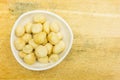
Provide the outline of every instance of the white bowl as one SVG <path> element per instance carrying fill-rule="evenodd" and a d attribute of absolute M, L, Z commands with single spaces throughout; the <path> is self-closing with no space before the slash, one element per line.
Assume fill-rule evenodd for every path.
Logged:
<path fill-rule="evenodd" d="M 10 43 L 11 45 L 11 49 L 15 58 L 19 64 L 20 64 L 25 68 L 29 69 L 30 70 L 37 70 L 35 71 L 45 70 L 49 69 L 55 66 L 61 62 L 66 57 L 70 50 L 72 46 L 73 39 L 73 35 L 72 31 L 70 27 L 65 20 L 64 20 L 59 16 L 51 12 L 40 10 L 35 10 L 33 11 L 27 12 L 21 15 L 17 20 L 14 25 L 12 29 L 11 35 L 11 39 Z M 31 65 L 29 65 L 23 62 L 23 60 L 19 57 L 18 52 L 15 48 L 14 43 L 15 38 L 16 38 L 15 34 L 15 30 L 18 25 L 21 25 L 22 28 L 27 22 L 32 21 L 32 17 L 37 14 L 43 14 L 48 18 L 46 19 L 53 21 L 51 20 L 55 20 L 59 21 L 62 26 L 59 28 L 61 28 L 61 32 L 63 35 L 64 39 L 63 39 L 66 45 L 66 47 L 64 51 L 60 54 L 60 59 L 56 62 L 55 63 L 41 64 L 37 62 L 35 64 Z"/>

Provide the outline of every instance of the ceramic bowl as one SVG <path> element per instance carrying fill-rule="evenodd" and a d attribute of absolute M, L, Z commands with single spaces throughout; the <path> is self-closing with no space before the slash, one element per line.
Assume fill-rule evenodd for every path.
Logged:
<path fill-rule="evenodd" d="M 11 49 L 14 56 L 18 63 L 25 68 L 30 69 L 28 70 L 33 70 L 37 71 L 46 70 L 54 67 L 60 63 L 60 62 L 64 60 L 64 59 L 68 54 L 72 46 L 73 40 L 73 34 L 71 29 L 67 22 L 62 18 L 56 14 L 48 11 L 40 10 L 33 10 L 35 11 L 30 11 L 23 14 L 17 19 L 12 29 L 10 42 L 11 46 Z M 32 65 L 27 65 L 29 64 L 24 63 L 24 61 L 19 57 L 18 52 L 15 48 L 14 43 L 15 38 L 16 38 L 15 34 L 15 30 L 18 25 L 20 25 L 22 27 L 28 22 L 32 22 L 32 19 L 34 15 L 35 15 L 38 14 L 44 14 L 48 20 L 52 21 L 55 20 L 59 22 L 61 26 L 60 28 L 62 29 L 60 30 L 63 35 L 64 38 L 63 39 L 66 45 L 66 46 L 65 50 L 61 53 L 60 54 L 60 59 L 56 62 L 55 63 L 41 64 L 37 62 L 36 63 Z"/>

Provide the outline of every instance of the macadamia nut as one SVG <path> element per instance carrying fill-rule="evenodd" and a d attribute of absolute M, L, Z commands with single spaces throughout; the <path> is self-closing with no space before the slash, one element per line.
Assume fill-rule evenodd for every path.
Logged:
<path fill-rule="evenodd" d="M 56 22 L 52 22 L 50 25 L 50 30 L 53 32 L 59 32 L 59 26 Z"/>
<path fill-rule="evenodd" d="M 53 47 L 52 44 L 48 43 L 44 46 L 46 46 L 48 50 L 48 54 L 51 54 L 52 52 Z"/>
<path fill-rule="evenodd" d="M 21 38 L 17 38 L 14 42 L 15 48 L 18 50 L 22 50 L 25 45 L 25 41 Z"/>
<path fill-rule="evenodd" d="M 33 21 L 37 23 L 44 23 L 46 21 L 46 17 L 42 14 L 37 14 L 39 15 L 35 15 L 33 18 Z"/>
<path fill-rule="evenodd" d="M 38 57 L 38 61 L 41 63 L 48 63 L 48 56 L 43 57 L 39 58 Z"/>
<path fill-rule="evenodd" d="M 33 37 L 34 41 L 38 44 L 41 44 L 45 42 L 46 37 L 46 33 L 45 32 L 41 32 L 39 33 L 34 35 Z"/>
<path fill-rule="evenodd" d="M 47 33 L 47 35 L 50 31 L 50 23 L 48 21 L 44 23 L 43 26 L 43 31 Z"/>
<path fill-rule="evenodd" d="M 29 54 L 24 57 L 24 62 L 27 64 L 31 65 L 35 63 L 36 59 L 34 53 L 31 53 Z"/>
<path fill-rule="evenodd" d="M 48 41 L 52 44 L 54 45 L 58 43 L 59 42 L 59 38 L 57 34 L 53 32 L 51 32 L 48 36 Z"/>
<path fill-rule="evenodd" d="M 22 51 L 20 51 L 19 54 L 20 57 L 23 58 L 27 55 L 27 54 Z"/>
<path fill-rule="evenodd" d="M 28 33 L 24 34 L 22 38 L 26 43 L 31 39 L 32 39 L 32 35 Z"/>
<path fill-rule="evenodd" d="M 52 54 L 49 58 L 49 62 L 55 62 L 59 60 L 59 56 L 56 54 Z"/>
<path fill-rule="evenodd" d="M 31 24 L 30 22 L 25 25 L 25 30 L 27 33 L 31 33 L 32 28 L 31 30 L 32 26 L 32 22 Z"/>
<path fill-rule="evenodd" d="M 46 47 L 41 45 L 35 49 L 35 53 L 37 57 L 43 57 L 47 56 L 48 51 Z"/>
<path fill-rule="evenodd" d="M 33 24 L 32 27 L 32 33 L 34 34 L 38 33 L 42 31 L 42 26 L 39 22 L 39 24 Z"/>
<path fill-rule="evenodd" d="M 29 40 L 29 43 L 34 49 L 38 47 L 38 44 L 35 43 L 33 39 Z"/>
<path fill-rule="evenodd" d="M 24 35 L 25 31 L 24 27 L 18 26 L 15 31 L 16 36 L 19 37 L 23 35 Z"/>
<path fill-rule="evenodd" d="M 65 48 L 65 43 L 62 41 L 61 41 L 53 47 L 53 53 L 58 54 L 64 50 Z"/>
<path fill-rule="evenodd" d="M 33 47 L 32 46 L 28 44 L 29 45 L 25 45 L 23 48 L 23 52 L 25 53 L 29 53 L 28 54 L 32 52 L 33 51 Z"/>

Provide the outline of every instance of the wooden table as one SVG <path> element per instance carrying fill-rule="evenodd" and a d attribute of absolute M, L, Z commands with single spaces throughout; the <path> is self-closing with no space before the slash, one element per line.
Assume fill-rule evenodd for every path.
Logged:
<path fill-rule="evenodd" d="M 120 80 L 120 0 L 0 0 L 0 80 Z M 23 13 L 31 10 L 35 10 L 36 9 L 41 9 L 50 11 L 55 13 L 59 15 L 65 19 L 69 24 L 74 34 L 74 40 L 72 48 L 69 54 L 62 63 L 61 63 L 55 67 L 49 70 L 43 71 L 31 71 L 24 68 L 16 61 L 11 51 L 10 46 L 10 36 L 11 30 L 15 21 L 19 15 Z"/>

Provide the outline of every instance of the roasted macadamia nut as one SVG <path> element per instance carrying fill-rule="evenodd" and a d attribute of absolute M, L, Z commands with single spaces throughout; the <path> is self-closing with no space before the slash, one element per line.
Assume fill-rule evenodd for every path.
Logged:
<path fill-rule="evenodd" d="M 29 43 L 34 49 L 38 47 L 38 44 L 35 43 L 33 39 L 29 40 Z"/>
<path fill-rule="evenodd" d="M 33 18 L 33 21 L 37 23 L 43 23 L 47 20 L 46 19 L 45 15 L 41 14 L 37 14 L 39 15 L 35 15 Z"/>
<path fill-rule="evenodd" d="M 59 26 L 56 22 L 52 22 L 50 25 L 50 30 L 53 32 L 59 32 Z"/>
<path fill-rule="evenodd" d="M 22 38 L 26 43 L 31 39 L 32 39 L 32 35 L 28 33 L 24 34 Z"/>
<path fill-rule="evenodd" d="M 39 22 L 39 24 L 32 24 L 32 33 L 34 34 L 38 33 L 42 31 L 42 26 Z"/>
<path fill-rule="evenodd" d="M 48 63 L 48 56 L 43 57 L 39 58 L 38 57 L 38 61 L 41 63 Z"/>
<path fill-rule="evenodd" d="M 32 52 L 33 51 L 33 47 L 32 46 L 28 44 L 29 45 L 25 45 L 23 48 L 23 52 L 28 54 Z"/>
<path fill-rule="evenodd" d="M 20 51 L 19 54 L 20 57 L 23 58 L 27 55 L 27 54 L 22 51 Z"/>
<path fill-rule="evenodd" d="M 22 50 L 25 45 L 25 41 L 21 38 L 17 38 L 16 40 L 15 38 L 14 44 L 16 49 L 18 50 Z"/>
<path fill-rule="evenodd" d="M 31 24 L 30 22 L 25 25 L 25 30 L 27 33 L 31 33 L 32 29 L 32 22 Z"/>
<path fill-rule="evenodd" d="M 52 44 L 48 43 L 44 46 L 46 46 L 48 50 L 48 54 L 51 54 L 52 52 L 53 47 Z"/>
<path fill-rule="evenodd" d="M 59 38 L 57 34 L 53 32 L 51 32 L 48 36 L 48 41 L 52 44 L 54 45 L 58 43 L 59 42 Z"/>
<path fill-rule="evenodd" d="M 31 65 L 35 63 L 36 62 L 36 58 L 34 54 L 35 53 L 31 53 L 27 55 L 24 57 L 24 62 L 27 64 Z"/>
<path fill-rule="evenodd" d="M 61 41 L 53 47 L 53 53 L 58 54 L 64 50 L 65 48 L 65 43 L 62 41 Z"/>
<path fill-rule="evenodd" d="M 39 46 L 35 49 L 35 53 L 37 57 L 43 57 L 47 56 L 48 51 L 46 47 L 41 45 Z"/>
<path fill-rule="evenodd" d="M 50 21 L 49 23 L 48 21 L 44 23 L 43 26 L 43 31 L 47 33 L 47 35 L 50 31 Z"/>
<path fill-rule="evenodd" d="M 49 58 L 49 62 L 55 62 L 59 60 L 59 55 L 57 54 L 51 54 L 51 56 Z"/>
<path fill-rule="evenodd" d="M 34 41 L 38 44 L 41 44 L 45 42 L 46 37 L 46 33 L 45 32 L 41 32 L 39 33 L 34 35 L 33 37 Z"/>
<path fill-rule="evenodd" d="M 19 37 L 24 35 L 25 31 L 24 27 L 18 26 L 15 31 L 16 36 Z"/>

